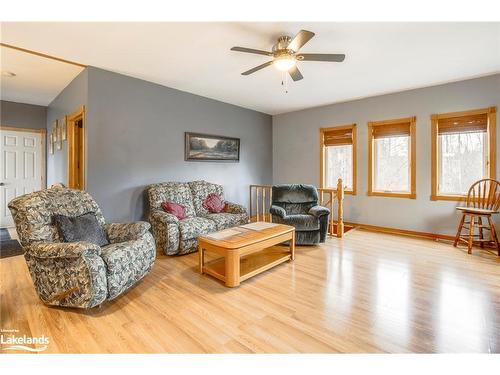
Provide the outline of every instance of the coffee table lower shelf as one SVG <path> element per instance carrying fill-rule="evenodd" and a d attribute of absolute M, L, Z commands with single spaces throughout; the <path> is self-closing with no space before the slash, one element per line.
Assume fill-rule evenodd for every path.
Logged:
<path fill-rule="evenodd" d="M 267 270 L 287 261 L 291 260 L 291 254 L 289 248 L 282 246 L 274 246 L 245 256 L 240 259 L 240 268 L 239 283 Z M 220 280 L 226 282 L 226 265 L 225 256 L 208 262 L 203 265 L 203 272 Z"/>

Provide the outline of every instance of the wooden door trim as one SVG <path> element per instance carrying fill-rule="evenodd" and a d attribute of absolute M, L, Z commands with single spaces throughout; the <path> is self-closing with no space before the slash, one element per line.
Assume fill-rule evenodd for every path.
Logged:
<path fill-rule="evenodd" d="M 46 153 L 47 155 L 46 148 L 46 138 L 47 130 L 38 128 L 38 129 L 23 128 L 19 128 L 11 126 L 5 125 L 0 125 L 0 130 L 10 131 L 14 131 L 30 133 L 39 133 L 41 136 L 41 188 L 44 189 L 47 187 L 46 182 L 46 172 L 47 160 Z"/>
<path fill-rule="evenodd" d="M 71 182 L 71 167 L 72 159 L 71 152 L 73 148 L 72 141 L 74 134 L 74 125 L 75 121 L 81 118 L 82 120 L 82 146 L 80 158 L 82 163 L 81 168 L 83 171 L 83 179 L 81 189 L 85 191 L 86 185 L 86 124 L 85 107 L 83 105 L 71 114 L 65 117 L 66 121 L 67 141 L 67 169 L 68 187 L 71 187 L 70 180 Z"/>

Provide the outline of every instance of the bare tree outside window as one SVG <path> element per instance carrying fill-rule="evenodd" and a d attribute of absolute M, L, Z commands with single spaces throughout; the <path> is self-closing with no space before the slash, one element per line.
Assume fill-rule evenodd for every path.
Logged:
<path fill-rule="evenodd" d="M 353 159 L 352 155 L 353 147 L 352 145 L 341 145 L 337 146 L 330 146 L 326 147 L 326 155 L 325 182 L 327 187 L 336 187 L 338 179 L 341 178 L 345 187 L 349 190 L 353 190 L 353 167 L 352 163 Z"/>
<path fill-rule="evenodd" d="M 487 166 L 487 132 L 468 132 L 466 133 L 448 133 L 439 135 L 438 140 L 438 169 L 439 173 L 438 190 L 440 194 L 455 195 L 462 195 L 466 194 L 470 186 L 476 181 L 488 177 Z"/>
<path fill-rule="evenodd" d="M 410 136 L 397 136 L 395 137 L 386 137 L 374 139 L 374 190 L 382 192 L 410 192 L 410 175 L 409 160 Z"/>

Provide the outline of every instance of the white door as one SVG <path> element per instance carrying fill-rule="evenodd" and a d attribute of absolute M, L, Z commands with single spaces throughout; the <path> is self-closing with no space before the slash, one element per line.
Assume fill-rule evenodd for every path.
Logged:
<path fill-rule="evenodd" d="M 0 158 L 0 227 L 10 227 L 14 225 L 12 217 L 8 208 L 8 203 L 15 197 L 41 189 L 42 185 L 42 133 L 5 130 L 0 130 L 0 148 L 1 146 Z"/>

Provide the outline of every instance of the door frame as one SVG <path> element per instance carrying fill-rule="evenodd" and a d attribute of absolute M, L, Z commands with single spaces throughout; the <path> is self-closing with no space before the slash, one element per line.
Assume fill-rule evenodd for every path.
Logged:
<path fill-rule="evenodd" d="M 11 131 L 15 131 L 29 133 L 39 133 L 41 136 L 41 188 L 44 189 L 47 187 L 46 182 L 46 175 L 47 159 L 46 155 L 47 153 L 46 146 L 46 142 L 47 130 L 42 128 L 34 128 L 36 129 L 28 128 L 22 128 L 5 125 L 0 125 L 0 130 Z"/>
<path fill-rule="evenodd" d="M 74 134 L 75 124 L 77 120 L 82 119 L 82 144 L 81 153 L 79 157 L 81 161 L 81 170 L 83 170 L 83 177 L 82 186 L 80 186 L 81 190 L 85 190 L 86 186 L 86 117 L 85 106 L 83 105 L 71 114 L 66 116 L 67 146 L 67 174 L 68 182 L 67 180 L 68 187 L 72 187 L 72 175 L 76 172 L 72 169 L 74 157 Z"/>

